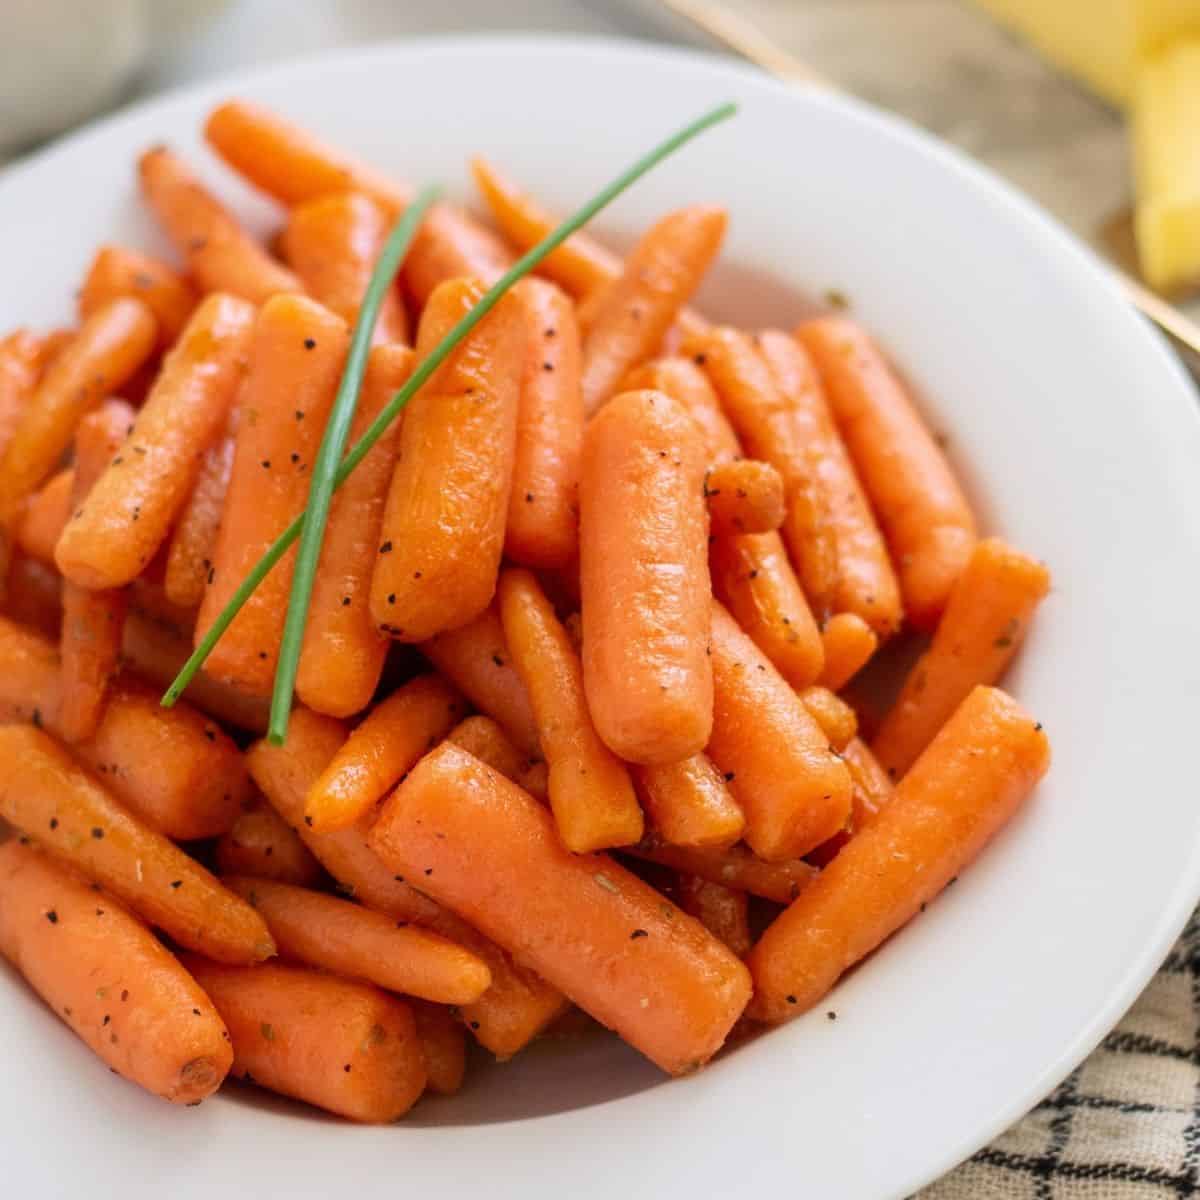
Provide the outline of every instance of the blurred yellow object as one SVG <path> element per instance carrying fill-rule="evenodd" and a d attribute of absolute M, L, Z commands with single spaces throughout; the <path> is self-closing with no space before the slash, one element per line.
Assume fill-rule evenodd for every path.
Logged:
<path fill-rule="evenodd" d="M 1159 290 L 1176 291 L 1200 283 L 1200 36 L 1181 39 L 1143 61 L 1137 75 L 1132 108 L 1132 125 L 1136 190 L 1135 230 L 1142 271 L 1148 283 Z"/>
<path fill-rule="evenodd" d="M 1025 37 L 1057 65 L 1115 104 L 1126 107 L 1134 97 L 1139 60 L 1157 53 L 1182 33 L 1200 34 L 1200 0 L 974 0 L 1000 22 Z"/>

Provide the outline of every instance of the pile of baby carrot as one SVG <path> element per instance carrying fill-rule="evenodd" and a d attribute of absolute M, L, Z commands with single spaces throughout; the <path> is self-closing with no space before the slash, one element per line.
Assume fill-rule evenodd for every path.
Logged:
<path fill-rule="evenodd" d="M 0 815 L 15 831 L 0 847 L 0 953 L 113 1071 L 176 1103 L 199 1103 L 232 1075 L 363 1122 L 398 1118 L 426 1092 L 453 1093 L 463 1082 L 468 1035 L 500 1060 L 561 1027 L 574 1005 L 674 1075 L 700 1067 L 731 1038 L 813 1009 L 846 971 L 927 906 L 1020 807 L 1050 763 L 1043 727 L 994 685 L 1016 652 L 1050 580 L 1040 562 L 979 530 L 961 485 L 898 375 L 868 334 L 841 311 L 806 320 L 791 332 L 715 326 L 688 305 L 723 242 L 725 211 L 698 204 L 664 215 L 623 259 L 579 232 L 498 300 L 335 494 L 313 588 L 286 741 L 262 738 L 296 560 L 292 550 L 247 600 L 175 708 L 158 698 L 276 537 L 305 509 L 315 456 L 344 371 L 351 331 L 389 228 L 411 199 L 405 187 L 263 109 L 234 100 L 210 114 L 206 138 L 223 161 L 282 207 L 284 225 L 260 245 L 169 148 L 150 148 L 137 164 L 142 197 L 179 254 L 173 265 L 120 245 L 102 246 L 84 275 L 72 328 L 0 340 Z M 557 221 L 485 160 L 473 166 L 493 227 L 442 203 L 425 217 L 377 321 L 351 438 L 367 428 L 430 350 Z M 929 639 L 882 714 L 859 675 L 889 640 Z"/>

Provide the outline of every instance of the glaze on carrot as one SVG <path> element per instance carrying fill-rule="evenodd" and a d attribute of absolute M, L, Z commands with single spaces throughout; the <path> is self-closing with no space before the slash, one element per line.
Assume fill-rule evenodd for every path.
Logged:
<path fill-rule="evenodd" d="M 220 876 L 247 875 L 303 887 L 312 887 L 320 883 L 324 875 L 321 866 L 297 834 L 271 806 L 259 799 L 239 814 L 231 829 L 218 840 L 214 854 Z"/>
<path fill-rule="evenodd" d="M 863 668 L 873 655 L 879 644 L 878 637 L 865 620 L 856 613 L 846 612 L 836 614 L 827 621 L 821 633 L 824 656 L 824 663 L 819 682 L 833 691 L 839 691 Z"/>
<path fill-rule="evenodd" d="M 705 480 L 705 496 L 707 501 L 711 531 L 714 536 L 732 536 L 776 531 L 780 527 L 787 512 L 781 475 L 769 464 L 751 459 L 741 459 L 716 465 L 709 470 Z"/>
<path fill-rule="evenodd" d="M 752 940 L 748 916 L 748 901 L 746 893 L 685 873 L 680 875 L 678 882 L 678 895 L 681 908 L 701 922 L 710 933 L 725 945 L 739 958 L 744 958 L 752 946 Z"/>
<path fill-rule="evenodd" d="M 717 393 L 703 370 L 692 357 L 668 356 L 648 362 L 630 372 L 622 385 L 625 390 L 649 389 L 663 392 L 682 406 L 700 427 L 710 462 L 715 465 L 731 462 L 743 454 L 740 443 L 722 408 Z"/>
<path fill-rule="evenodd" d="M 807 856 L 808 861 L 819 867 L 827 866 L 846 843 L 870 822 L 874 817 L 891 799 L 894 789 L 891 779 L 865 742 L 856 736 L 840 751 L 852 779 L 852 798 L 851 815 L 846 828 L 836 834 Z"/>
<path fill-rule="evenodd" d="M 798 694 L 805 707 L 821 729 L 834 750 L 840 753 L 857 734 L 857 716 L 853 708 L 828 688 L 820 685 L 813 685 L 800 690 Z"/>
<path fill-rule="evenodd" d="M 548 802 L 548 782 L 545 762 L 535 762 L 523 755 L 497 722 L 489 717 L 477 714 L 464 719 L 446 736 L 448 740 L 515 782 L 544 802 Z"/>
<path fill-rule="evenodd" d="M 167 349 L 174 343 L 186 325 L 198 300 L 194 291 L 186 280 L 164 263 L 146 254 L 115 244 L 106 244 L 99 249 L 92 261 L 78 294 L 78 312 L 84 321 L 109 302 L 120 297 L 133 297 L 143 302 L 154 315 L 158 323 L 160 348 Z"/>
<path fill-rule="evenodd" d="M 652 830 L 660 838 L 669 844 L 683 846 L 730 846 L 740 838 L 745 828 L 744 814 L 730 792 L 722 775 L 707 756 L 702 753 L 674 763 L 632 768 L 638 795 Z"/>

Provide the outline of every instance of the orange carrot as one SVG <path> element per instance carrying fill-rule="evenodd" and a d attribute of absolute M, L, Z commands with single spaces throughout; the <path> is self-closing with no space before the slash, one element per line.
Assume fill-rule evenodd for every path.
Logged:
<path fill-rule="evenodd" d="M 432 745 L 445 736 L 464 715 L 465 705 L 452 687 L 435 674 L 417 677 L 374 706 L 334 756 L 309 793 L 305 807 L 305 824 L 318 833 L 348 828 L 370 811 Z"/>
<path fill-rule="evenodd" d="M 602 293 L 583 339 L 581 379 L 585 409 L 591 415 L 615 393 L 624 374 L 656 353 L 668 329 L 697 287 L 722 243 L 728 215 L 719 207 L 694 205 L 667 215 L 651 227 L 631 252 L 619 277 Z"/>
<path fill-rule="evenodd" d="M 603 854 L 575 856 L 559 842 L 551 814 L 511 782 L 456 747 L 444 744 L 423 759 L 387 802 L 368 839 L 378 854 L 397 871 L 423 871 L 423 887 L 563 990 L 574 1001 L 669 1072 L 681 1073 L 702 1064 L 718 1049 L 749 998 L 749 980 L 741 964 L 699 924 L 663 900 L 661 895 Z"/>
<path fill-rule="evenodd" d="M 997 682 L 1023 640 L 1036 607 L 1050 589 L 1050 575 L 1045 565 L 993 537 L 978 543 L 954 586 L 929 648 L 912 667 L 895 702 L 872 741 L 872 750 L 894 779 L 903 775 L 975 686 Z"/>
<path fill-rule="evenodd" d="M 833 749 L 840 753 L 857 734 L 857 716 L 853 708 L 828 688 L 817 684 L 800 690 L 798 694 L 805 707 L 821 729 Z"/>
<path fill-rule="evenodd" d="M 372 982 L 384 988 L 441 1003 L 466 1005 L 478 1000 L 491 984 L 490 972 L 483 961 L 461 947 L 437 935 L 339 898 L 287 884 L 249 877 L 224 878 L 225 885 L 248 901 L 267 923 L 281 956 L 344 976 Z"/>
<path fill-rule="evenodd" d="M 194 632 L 199 643 L 248 573 L 278 535 L 307 504 L 310 470 L 339 381 L 349 341 L 345 322 L 312 300 L 291 295 L 276 297 L 263 305 L 254 328 L 250 369 L 241 392 L 235 456 L 210 575 Z M 294 549 L 276 565 L 245 604 L 208 657 L 205 669 L 211 676 L 256 695 L 268 694 L 273 682 L 295 559 Z"/>
<path fill-rule="evenodd" d="M 219 1087 L 233 1061 L 228 1033 L 207 996 L 157 938 L 115 900 L 33 848 L 13 840 L 0 846 L 0 953 L 11 962 L 50 1007 L 108 1066 L 153 1094 L 178 1104 L 197 1105 Z"/>
<path fill-rule="evenodd" d="M 713 729 L 707 752 L 726 778 L 746 817 L 746 840 L 758 856 L 773 861 L 801 856 L 842 828 L 850 809 L 850 783 L 847 771 L 829 747 L 828 740 L 793 690 L 720 604 L 713 607 L 711 644 L 715 699 Z"/>
<path fill-rule="evenodd" d="M 729 846 L 741 837 L 745 827 L 745 817 L 729 790 L 721 774 L 705 754 L 698 754 L 675 763 L 633 768 L 633 774 L 638 794 L 650 825 L 658 836 L 668 843 L 683 846 Z"/>
<path fill-rule="evenodd" d="M 359 712 L 368 704 L 380 680 L 390 642 L 378 632 L 369 610 L 369 590 L 379 544 L 384 505 L 396 458 L 398 433 L 394 423 L 333 497 L 314 584 L 296 680 L 296 693 L 308 707 L 339 717 Z M 351 443 L 358 439 L 406 380 L 412 367 L 413 352 L 400 345 L 378 345 L 371 351 L 350 435 Z"/>
<path fill-rule="evenodd" d="M 421 1044 L 426 1067 L 428 1089 L 439 1094 L 452 1095 L 460 1090 L 464 1078 L 466 1065 L 466 1047 L 461 1025 L 454 1018 L 446 1007 L 412 999 L 410 1003 Z"/>
<path fill-rule="evenodd" d="M 28 627 L 49 638 L 57 638 L 61 624 L 61 575 L 41 562 L 19 554 L 12 563 L 7 580 L 7 589 L 0 607 L 0 612 L 11 620 Z M 0 701 L 0 714 L 5 706 Z"/>
<path fill-rule="evenodd" d="M 522 754 L 496 721 L 487 716 L 475 715 L 464 719 L 447 735 L 447 739 L 523 787 L 523 782 L 533 764 Z"/>
<path fill-rule="evenodd" d="M 1009 697 L 996 689 L 977 687 L 962 704 L 899 785 L 887 806 L 842 849 L 826 869 L 766 931 L 749 958 L 756 986 L 753 1016 L 774 1023 L 810 1009 L 828 992 L 840 975 L 913 917 L 969 864 L 1019 807 L 1049 766 L 1049 746 L 1040 726 Z"/>
<path fill-rule="evenodd" d="M 856 613 L 844 612 L 830 617 L 821 632 L 824 655 L 824 663 L 819 682 L 834 691 L 839 691 L 870 660 L 878 646 L 879 638 L 864 619 Z"/>
<path fill-rule="evenodd" d="M 583 430 L 579 332 L 570 301 L 555 285 L 530 277 L 513 289 L 523 309 L 526 326 L 526 348 L 519 403 L 512 485 L 504 547 L 509 558 L 531 567 L 562 567 L 577 555 L 578 479 Z"/>
<path fill-rule="evenodd" d="M 147 921 L 168 933 L 177 942 L 225 962 L 250 963 L 274 954 L 274 945 L 264 923 L 249 906 L 223 888 L 215 878 L 168 840 L 139 822 L 71 759 L 48 735 L 30 726 L 14 725 L 0 728 L 0 754 L 10 767 L 0 782 L 0 814 L 53 853 L 67 860 L 117 895 Z"/>
<path fill-rule="evenodd" d="M 709 556 L 714 591 L 744 631 L 793 687 L 803 687 L 813 682 L 821 672 L 824 654 L 821 636 L 812 613 L 789 562 L 780 536 L 774 532 L 717 538 L 711 543 Z"/>
<path fill-rule="evenodd" d="M 203 292 L 227 292 L 256 304 L 262 304 L 275 294 L 304 291 L 299 278 L 274 260 L 238 223 L 234 217 L 212 196 L 183 161 L 163 145 L 143 153 L 138 165 L 140 184 L 145 199 Z"/>
<path fill-rule="evenodd" d="M 87 494 L 81 508 L 67 524 L 56 550 L 56 560 L 65 577 L 83 587 L 106 588 L 121 586 L 138 576 L 160 547 L 194 483 L 200 456 L 220 433 L 244 371 L 254 328 L 254 309 L 244 301 L 220 294 L 207 297 L 196 311 L 167 360 L 126 441 Z"/>
<path fill-rule="evenodd" d="M 708 456 L 713 465 L 729 462 L 741 456 L 741 446 L 722 408 L 716 393 L 704 372 L 691 357 L 673 356 L 653 360 L 631 371 L 622 385 L 625 390 L 651 389 L 665 393 L 682 406 L 701 428 Z"/>
<path fill-rule="evenodd" d="M 0 460 L 0 581 L 5 576 L 14 525 L 24 501 L 55 469 L 69 445 L 81 416 L 121 387 L 153 351 L 157 325 L 149 309 L 138 300 L 123 298 L 110 303 L 92 316 L 46 370 L 32 397 L 27 403 Z"/>
<path fill-rule="evenodd" d="M 321 881 L 323 874 L 322 868 L 297 834 L 272 807 L 258 800 L 247 810 L 240 813 L 232 828 L 219 839 L 216 848 L 216 863 L 221 876 L 249 875 L 304 887 L 313 887 Z"/>
<path fill-rule="evenodd" d="M 643 835 L 644 822 L 627 768 L 599 738 L 591 719 L 584 694 L 582 667 L 575 649 L 532 573 L 523 568 L 508 568 L 501 574 L 498 591 L 501 620 L 514 664 L 531 699 L 541 747 L 549 769 L 549 800 L 559 834 L 568 849 L 581 853 L 633 843 Z"/>
<path fill-rule="evenodd" d="M 704 449 L 698 427 L 677 404 L 659 392 L 628 392 L 608 404 L 587 427 L 581 478 L 581 567 L 584 679 L 591 716 L 602 739 L 620 757 L 645 764 L 674 762 L 699 752 L 707 744 L 712 721 L 712 672 L 707 650 L 712 595 L 707 562 L 707 518 L 703 500 Z"/>
<path fill-rule="evenodd" d="M 512 1057 L 560 1013 L 567 1001 L 531 971 L 515 964 L 500 948 L 388 869 L 370 848 L 362 825 L 317 835 L 303 823 L 304 804 L 310 789 L 347 737 L 342 724 L 299 707 L 292 714 L 286 743 L 280 747 L 260 740 L 248 751 L 247 764 L 254 778 L 274 808 L 299 833 L 306 845 L 342 887 L 367 907 L 397 919 L 413 921 L 469 949 L 486 963 L 492 975 L 492 985 L 477 1003 L 462 1007 L 462 1015 L 481 1044 L 501 1059 Z"/>
<path fill-rule="evenodd" d="M 772 465 L 752 459 L 742 459 L 718 464 L 708 471 L 704 486 L 713 536 L 761 533 L 775 531 L 783 522 L 786 510 L 782 478 Z"/>
<path fill-rule="evenodd" d="M 37 337 L 25 329 L 19 329 L 0 340 L 0 455 L 5 450 L 32 396 L 47 357 L 45 339 Z"/>
<path fill-rule="evenodd" d="M 862 329 L 846 318 L 827 317 L 804 323 L 796 332 L 818 366 L 838 426 L 876 512 L 898 571 L 907 614 L 917 629 L 932 630 L 946 604 L 952 586 L 966 564 L 976 541 L 976 519 L 950 466 L 904 388 L 876 345 Z"/>
<path fill-rule="evenodd" d="M 339 192 L 308 201 L 292 209 L 281 242 L 286 260 L 312 296 L 353 326 L 388 231 L 386 214 L 370 196 L 356 192 Z M 397 291 L 388 289 L 372 336 L 377 343 L 407 342 L 407 319 Z"/>
<path fill-rule="evenodd" d="M 527 691 L 513 666 L 497 608 L 493 605 L 475 620 L 454 630 L 439 635 L 420 646 L 424 656 L 479 709 L 497 721 L 523 753 L 531 757 L 541 757 L 538 735 Z"/>
<path fill-rule="evenodd" d="M 711 934 L 723 943 L 739 958 L 745 957 L 752 945 L 748 914 L 748 902 L 746 893 L 685 873 L 680 875 L 678 882 L 679 903 L 683 910 L 699 920 Z"/>
<path fill-rule="evenodd" d="M 184 962 L 208 995 L 231 1032 L 233 1054 L 232 1075 L 363 1123 L 387 1123 L 401 1117 L 419 1098 L 426 1085 L 425 1063 L 412 1012 L 404 1002 L 372 986 L 305 968 L 271 964 L 253 967 L 228 967 L 187 955 Z"/>
<path fill-rule="evenodd" d="M 187 323 L 198 300 L 190 284 L 168 266 L 157 259 L 119 245 L 106 244 L 97 251 L 78 294 L 79 317 L 85 320 L 111 301 L 121 297 L 133 297 L 145 303 L 158 321 L 159 343 L 162 348 L 170 348 Z"/>
<path fill-rule="evenodd" d="M 71 513 L 75 473 L 73 468 L 67 467 L 52 476 L 43 487 L 32 494 L 24 508 L 15 531 L 15 543 L 20 552 L 43 563 L 54 565 L 54 548 Z"/>
<path fill-rule="evenodd" d="M 742 844 L 725 847 L 687 847 L 671 845 L 657 837 L 651 837 L 624 851 L 638 858 L 697 876 L 703 879 L 783 904 L 791 902 L 816 874 L 815 869 L 801 858 L 769 863 L 757 857 Z"/>
<path fill-rule="evenodd" d="M 842 757 L 850 773 L 852 782 L 852 809 L 848 825 L 807 856 L 808 860 L 816 866 L 824 868 L 854 835 L 867 825 L 890 800 L 894 791 L 891 779 L 866 744 L 856 736 L 842 750 Z"/>
<path fill-rule="evenodd" d="M 63 619 L 60 639 L 61 667 L 59 732 L 66 741 L 77 742 L 93 735 L 98 725 L 110 682 L 119 665 L 123 629 L 128 599 L 124 589 L 86 589 L 68 580 L 62 589 Z M 124 439 L 135 413 L 124 401 L 110 400 L 81 420 L 75 436 L 75 462 L 71 500 L 74 512 L 82 506 Z"/>
<path fill-rule="evenodd" d="M 371 616 L 383 632 L 404 641 L 420 641 L 470 622 L 486 609 L 493 595 L 503 547 L 512 477 L 519 391 L 526 337 L 522 306 L 511 296 L 503 298 L 409 403 L 400 432 L 398 459 L 387 497 L 370 597 Z M 484 292 L 478 280 L 455 279 L 438 288 L 424 310 L 418 332 L 418 357 L 423 359 Z"/>

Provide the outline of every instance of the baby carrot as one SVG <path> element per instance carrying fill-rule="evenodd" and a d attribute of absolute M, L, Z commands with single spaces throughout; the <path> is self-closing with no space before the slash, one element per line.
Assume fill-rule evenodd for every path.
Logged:
<path fill-rule="evenodd" d="M 333 757 L 309 793 L 305 807 L 305 825 L 317 832 L 346 829 L 368 813 L 417 761 L 423 753 L 449 732 L 465 713 L 465 706 L 453 688 L 434 673 L 414 679 L 374 706 Z"/>
<path fill-rule="evenodd" d="M 116 894 L 147 921 L 168 933 L 177 943 L 223 961 L 249 964 L 274 954 L 274 945 L 265 925 L 249 906 L 220 885 L 212 875 L 167 839 L 139 822 L 76 764 L 48 735 L 30 726 L 0 727 L 0 754 L 10 767 L 0 782 L 0 816 Z"/>
<path fill-rule="evenodd" d="M 528 694 L 513 665 L 497 609 L 494 604 L 472 622 L 441 634 L 420 645 L 422 654 L 480 710 L 498 722 L 521 751 L 532 758 L 541 756 L 537 730 Z"/>
<path fill-rule="evenodd" d="M 707 756 L 701 753 L 675 763 L 654 766 L 634 767 L 632 771 L 638 794 L 650 825 L 657 835 L 667 843 L 683 846 L 729 846 L 741 837 L 745 827 L 745 817 L 720 773 Z"/>
<path fill-rule="evenodd" d="M 584 695 L 582 667 L 574 647 L 532 573 L 523 568 L 508 568 L 500 575 L 498 598 L 502 624 L 515 666 L 530 697 L 542 750 L 549 768 L 549 799 L 558 832 L 568 849 L 581 853 L 637 842 L 643 834 L 643 818 L 627 768 L 596 734 Z"/>
<path fill-rule="evenodd" d="M 497 722 L 488 716 L 474 715 L 461 722 L 447 735 L 447 739 L 512 780 L 545 804 L 549 802 L 548 771 L 545 761 L 534 761 L 523 755 Z"/>
<path fill-rule="evenodd" d="M 47 358 L 45 339 L 37 337 L 27 330 L 19 329 L 0 340 L 0 455 L 4 451 L 33 393 Z"/>
<path fill-rule="evenodd" d="M 746 816 L 746 841 L 759 856 L 772 861 L 802 856 L 843 827 L 850 808 L 850 782 L 847 770 L 830 749 L 827 739 L 794 691 L 719 603 L 713 609 L 711 642 L 715 700 L 713 729 L 707 752 L 724 775 Z"/>
<path fill-rule="evenodd" d="M 17 555 L 11 565 L 6 583 L 7 587 L 0 609 L 4 616 L 50 638 L 58 637 L 61 624 L 61 601 L 62 579 L 56 571 L 41 562 L 23 555 Z M 0 713 L 4 712 L 4 703 L 0 700 Z"/>
<path fill-rule="evenodd" d="M 60 638 L 61 674 L 58 729 L 66 741 L 77 742 L 93 735 L 98 725 L 111 679 L 118 669 L 128 594 L 122 589 L 86 589 L 69 580 L 63 585 L 63 618 Z M 124 440 L 135 413 L 124 401 L 110 400 L 81 419 L 75 435 L 75 461 L 71 501 L 74 511 L 84 504 L 93 487 Z"/>
<path fill-rule="evenodd" d="M 428 1090 L 449 1096 L 460 1090 L 465 1073 L 466 1061 L 466 1047 L 461 1025 L 446 1007 L 414 999 L 409 1001 L 413 1014 L 426 1066 Z"/>
<path fill-rule="evenodd" d="M 744 958 L 752 946 L 752 940 L 748 916 L 748 901 L 746 893 L 704 879 L 698 876 L 682 873 L 678 880 L 679 903 L 683 910 L 699 920 L 711 934 L 724 944 L 739 958 Z"/>
<path fill-rule="evenodd" d="M 383 510 L 397 451 L 397 429 L 393 423 L 333 497 L 311 598 L 296 680 L 297 696 L 310 708 L 336 716 L 348 716 L 365 708 L 377 688 L 390 642 L 378 632 L 368 606 L 371 576 L 376 560 Z M 411 350 L 401 345 L 378 345 L 370 353 L 350 436 L 352 444 L 362 435 L 409 376 L 413 357 Z"/>
<path fill-rule="evenodd" d="M 952 586 L 966 564 L 976 541 L 976 519 L 950 466 L 905 389 L 874 342 L 858 325 L 843 317 L 826 317 L 804 323 L 796 333 L 818 366 L 837 423 L 880 522 L 898 571 L 908 619 L 920 630 L 932 631 L 946 603 Z"/>
<path fill-rule="evenodd" d="M 275 810 L 258 799 L 252 807 L 240 813 L 230 830 L 218 839 L 215 854 L 218 871 L 223 876 L 248 875 L 304 887 L 316 886 L 323 877 L 322 868 L 297 834 Z"/>
<path fill-rule="evenodd" d="M 808 861 L 819 867 L 825 867 L 849 840 L 860 830 L 866 826 L 891 798 L 894 790 L 891 779 L 866 744 L 856 736 L 841 751 L 842 757 L 850 773 L 852 784 L 852 799 L 851 814 L 847 827 L 828 840 L 807 856 Z"/>
<path fill-rule="evenodd" d="M 692 357 L 671 356 L 652 360 L 631 371 L 626 377 L 622 385 L 625 390 L 649 389 L 663 392 L 683 407 L 701 428 L 707 454 L 712 464 L 722 464 L 740 457 L 742 452 L 738 438 L 723 411 L 717 394 L 707 376 Z"/>
<path fill-rule="evenodd" d="M 260 311 L 253 332 L 250 369 L 242 389 L 234 462 L 208 583 L 196 624 L 195 639 L 198 645 L 246 575 L 278 535 L 307 504 L 309 473 L 339 381 L 349 341 L 344 321 L 313 301 L 297 295 L 273 297 Z M 213 677 L 256 695 L 271 692 L 295 558 L 294 548 L 277 564 L 239 612 L 206 661 L 205 670 Z"/>
<path fill-rule="evenodd" d="M 505 552 L 510 559 L 534 567 L 562 567 L 578 553 L 578 479 L 583 430 L 583 411 L 580 384 L 580 340 L 572 304 L 555 285 L 532 277 L 520 282 L 513 291 L 522 307 L 526 325 L 526 349 L 519 401 L 512 485 L 505 538 Z"/>
<path fill-rule="evenodd" d="M 119 903 L 37 850 L 14 839 L 0 846 L 0 950 L 53 1010 L 108 1066 L 153 1094 L 178 1104 L 196 1105 L 218 1088 L 233 1062 L 228 1033 L 207 995 L 157 938 Z"/>
<path fill-rule="evenodd" d="M 707 518 L 703 499 L 704 448 L 698 427 L 677 404 L 659 392 L 628 392 L 609 403 L 590 423 L 585 434 L 581 484 L 580 572 L 582 597 L 584 683 L 592 718 L 602 739 L 620 757 L 643 764 L 673 762 L 701 751 L 708 741 L 712 723 L 712 671 L 707 649 L 712 596 L 707 560 Z"/>
<path fill-rule="evenodd" d="M 53 475 L 43 486 L 31 495 L 22 512 L 15 530 L 15 545 L 20 552 L 42 563 L 54 565 L 54 548 L 71 513 L 75 474 L 74 469 L 67 467 Z"/>
<path fill-rule="evenodd" d="M 728 218 L 724 210 L 715 206 L 694 205 L 667 215 L 649 229 L 630 254 L 619 277 L 602 293 L 583 339 L 581 378 L 585 411 L 591 415 L 617 391 L 624 374 L 656 353 L 665 334 L 695 290 L 720 247 Z"/>
<path fill-rule="evenodd" d="M 191 285 L 168 266 L 155 258 L 119 245 L 106 244 L 97 251 L 78 294 L 78 308 L 81 319 L 85 320 L 109 302 L 120 297 L 132 297 L 144 302 L 158 321 L 159 343 L 162 348 L 170 348 L 187 323 L 198 300 Z"/>
<path fill-rule="evenodd" d="M 772 532 L 715 538 L 710 547 L 709 560 L 715 594 L 754 643 L 793 687 L 803 687 L 812 683 L 822 670 L 824 652 L 821 634 L 789 561 L 780 535 Z"/>
<path fill-rule="evenodd" d="M 830 617 L 821 632 L 825 663 L 818 682 L 834 691 L 839 691 L 870 660 L 879 644 L 878 636 L 861 616 L 852 612 L 843 612 Z"/>
<path fill-rule="evenodd" d="M 304 291 L 300 279 L 273 259 L 238 223 L 234 217 L 209 193 L 185 163 L 165 146 L 158 146 L 144 153 L 137 164 L 143 196 L 188 267 L 188 271 L 203 292 L 227 292 L 256 304 L 263 304 L 274 294 Z"/>
<path fill-rule="evenodd" d="M 14 525 L 24 500 L 54 471 L 69 446 L 79 419 L 99 402 L 120 389 L 153 351 L 158 325 L 148 308 L 138 300 L 121 298 L 94 313 L 48 367 L 24 410 L 0 459 L 0 580 L 5 575 Z"/>
<path fill-rule="evenodd" d="M 1045 565 L 994 537 L 978 543 L 953 588 L 929 648 L 912 667 L 895 702 L 872 741 L 872 750 L 894 779 L 903 775 L 975 686 L 997 682 L 1023 640 L 1037 606 L 1050 589 L 1050 575 Z"/>
<path fill-rule="evenodd" d="M 705 479 L 704 490 L 710 519 L 711 531 L 714 536 L 761 533 L 774 531 L 781 526 L 787 512 L 782 477 L 770 464 L 751 459 L 740 459 L 717 464 L 710 469 Z"/>
<path fill-rule="evenodd" d="M 904 778 L 886 808 L 846 844 L 825 870 L 765 932 L 749 957 L 756 987 L 752 1013 L 759 1019 L 776 1023 L 810 1008 L 828 992 L 840 975 L 912 918 L 969 864 L 1019 807 L 1049 766 L 1049 746 L 1040 726 L 1004 692 L 980 686 L 969 695 Z"/>
<path fill-rule="evenodd" d="M 783 904 L 791 902 L 817 873 L 803 858 L 770 863 L 757 857 L 741 843 L 727 847 L 688 847 L 671 845 L 658 837 L 650 837 L 633 847 L 625 848 L 624 852 L 639 858 Z"/>
<path fill-rule="evenodd" d="M 741 963 L 697 923 L 662 899 L 660 894 L 604 855 L 574 855 L 559 842 L 551 814 L 511 782 L 456 747 L 445 744 L 424 758 L 388 801 L 370 835 L 371 846 L 396 870 L 423 873 L 422 886 L 566 992 L 577 1003 L 671 1074 L 696 1069 L 718 1049 L 749 998 L 749 980 Z"/>
<path fill-rule="evenodd" d="M 95 483 L 65 529 L 56 549 L 56 560 L 65 577 L 87 588 L 119 587 L 139 575 L 164 541 L 195 480 L 200 455 L 221 431 L 245 368 L 254 327 L 254 308 L 235 297 L 217 294 L 204 299 L 169 355 L 125 442 Z"/>
<path fill-rule="evenodd" d="M 310 295 L 353 326 L 388 231 L 386 214 L 373 199 L 363 193 L 342 191 L 305 202 L 292 209 L 282 237 L 282 248 L 286 259 Z M 376 343 L 407 342 L 407 318 L 398 293 L 390 288 L 381 307 L 374 332 Z"/>
<path fill-rule="evenodd" d="M 382 1124 L 398 1119 L 417 1101 L 426 1086 L 425 1063 L 412 1012 L 404 1002 L 375 987 L 306 968 L 273 964 L 250 967 L 226 966 L 188 955 L 183 962 L 207 993 L 230 1031 L 233 1053 L 232 1075 L 360 1122 Z"/>
<path fill-rule="evenodd" d="M 828 688 L 818 685 L 813 685 L 800 690 L 798 694 L 805 707 L 825 735 L 833 749 L 840 753 L 857 733 L 857 716 L 853 708 Z"/>
<path fill-rule="evenodd" d="M 409 403 L 400 431 L 398 459 L 387 497 L 370 597 L 371 614 L 381 631 L 403 641 L 419 641 L 469 622 L 484 612 L 493 595 L 502 552 L 513 470 L 519 389 L 524 358 L 525 326 L 523 311 L 516 298 L 505 296 Z M 478 280 L 454 279 L 439 287 L 426 306 L 418 331 L 418 358 L 424 357 L 479 300 L 485 288 Z"/>
<path fill-rule="evenodd" d="M 441 1003 L 466 1005 L 479 999 L 492 981 L 484 962 L 461 947 L 437 935 L 340 898 L 283 883 L 249 877 L 223 878 L 225 885 L 246 900 L 264 918 L 282 956 L 347 977 L 361 979 L 387 989 Z"/>

